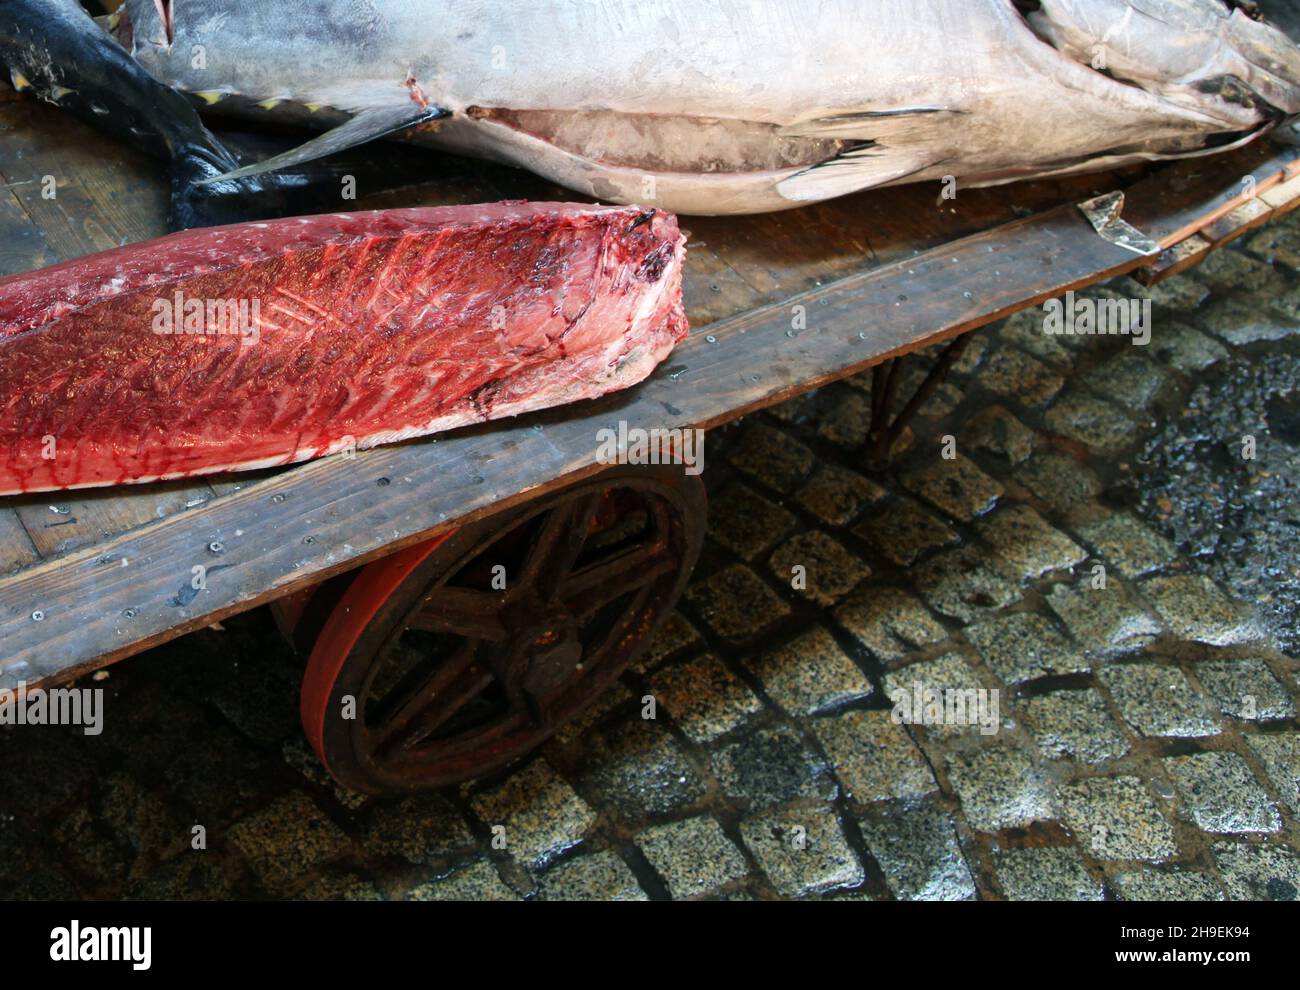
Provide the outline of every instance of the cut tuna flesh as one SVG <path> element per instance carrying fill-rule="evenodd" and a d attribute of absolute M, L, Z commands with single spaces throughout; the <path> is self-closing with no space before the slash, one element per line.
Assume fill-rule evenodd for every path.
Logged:
<path fill-rule="evenodd" d="M 506 203 L 326 215 L 188 231 L 0 280 L 0 494 L 142 482 L 278 465 L 399 440 L 593 397 L 642 381 L 688 331 L 680 296 L 685 244 L 673 215 L 634 207 Z"/>

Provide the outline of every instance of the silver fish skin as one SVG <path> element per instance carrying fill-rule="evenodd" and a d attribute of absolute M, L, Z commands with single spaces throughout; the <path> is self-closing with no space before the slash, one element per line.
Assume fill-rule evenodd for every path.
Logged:
<path fill-rule="evenodd" d="M 686 214 L 744 214 L 784 209 L 874 187 L 951 177 L 967 187 L 1106 168 L 1140 161 L 1211 153 L 1244 143 L 1300 111 L 1300 50 L 1288 36 L 1224 0 L 652 0 L 240 0 L 125 0 L 124 38 L 135 58 L 160 80 L 232 113 L 349 127 L 315 142 L 302 156 L 324 154 L 401 126 L 405 107 L 435 105 L 449 115 L 406 134 L 411 140 L 528 169 L 600 201 L 647 203 Z"/>

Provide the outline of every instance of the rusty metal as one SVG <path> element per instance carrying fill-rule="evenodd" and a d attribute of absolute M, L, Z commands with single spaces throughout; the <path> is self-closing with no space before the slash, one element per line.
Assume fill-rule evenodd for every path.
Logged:
<path fill-rule="evenodd" d="M 888 463 L 892 450 L 900 435 L 946 377 L 967 346 L 969 333 L 952 339 L 898 414 L 891 417 L 891 411 L 896 403 L 896 394 L 905 355 L 901 355 L 876 366 L 873 370 L 872 407 L 867 442 L 868 461 L 876 466 Z"/>
<path fill-rule="evenodd" d="M 699 555 L 705 527 L 703 484 L 670 466 L 614 469 L 592 480 L 464 528 L 429 546 L 414 547 L 363 570 L 347 587 L 318 637 L 303 683 L 303 721 L 310 741 L 331 773 L 347 787 L 371 793 L 400 793 L 445 786 L 480 776 L 524 756 L 601 694 L 637 656 L 680 595 Z"/>

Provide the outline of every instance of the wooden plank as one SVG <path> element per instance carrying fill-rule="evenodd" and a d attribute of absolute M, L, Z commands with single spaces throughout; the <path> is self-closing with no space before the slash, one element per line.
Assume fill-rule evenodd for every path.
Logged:
<path fill-rule="evenodd" d="M 286 467 L 238 473 L 215 475 L 207 479 L 213 492 L 218 498 L 243 491 L 288 471 L 295 470 L 291 467 Z"/>
<path fill-rule="evenodd" d="M 1207 238 L 1200 234 L 1196 234 L 1162 251 L 1155 261 L 1141 267 L 1134 271 L 1133 276 L 1140 284 L 1150 287 L 1200 264 L 1214 248 L 1214 244 Z"/>
<path fill-rule="evenodd" d="M 870 366 L 889 357 L 949 337 L 1066 291 L 1134 268 L 1142 259 L 1097 237 L 1076 208 L 1067 206 L 869 273 L 859 274 L 771 306 L 742 314 L 690 337 L 652 378 L 638 388 L 506 425 L 493 423 L 436 439 L 370 451 L 349 461 L 323 459 L 221 500 L 194 517 L 174 517 L 57 562 L 42 564 L 0 583 L 0 633 L 9 655 L 0 664 L 0 685 L 75 675 L 388 553 L 436 532 L 601 470 L 595 456 L 598 431 L 625 421 L 642 426 L 707 428 Z M 809 327 L 790 339 L 789 305 L 806 305 Z M 208 568 L 203 590 L 191 588 L 195 566 Z M 871 314 L 871 333 L 862 330 L 864 314 Z"/>
<path fill-rule="evenodd" d="M 49 557 L 96 544 L 124 532 L 182 511 L 202 507 L 216 497 L 206 482 L 179 481 L 114 489 L 43 493 L 12 498 L 12 507 L 22 522 L 41 557 Z"/>
<path fill-rule="evenodd" d="M 1283 213 L 1288 212 L 1300 206 L 1300 177 L 1296 177 L 1271 188 L 1262 193 L 1260 198 L 1266 203 L 1277 213 Z"/>
<path fill-rule="evenodd" d="M 11 508 L 0 508 L 0 575 L 9 574 L 34 563 L 40 559 L 38 554 L 17 514 Z"/>
<path fill-rule="evenodd" d="M 25 210 L 38 225 L 62 260 L 165 233 L 166 195 L 161 163 L 148 160 L 56 109 L 27 101 L 0 105 L 0 122 L 6 138 L 0 144 L 0 176 L 14 188 Z M 44 178 L 51 175 L 55 184 L 54 197 L 46 199 Z"/>
<path fill-rule="evenodd" d="M 1126 202 L 1123 218 L 1148 235 L 1157 227 L 1163 232 L 1156 239 L 1166 248 L 1186 239 L 1251 199 L 1286 181 L 1291 170 L 1300 164 L 1300 148 L 1278 146 L 1266 141 L 1258 141 L 1228 155 L 1182 162 L 1165 171 L 1169 179 L 1152 190 L 1154 194 Z"/>
<path fill-rule="evenodd" d="M 1257 142 L 1221 160 L 1218 175 L 1204 167 L 1205 160 L 1198 160 L 1196 166 L 1188 166 L 1158 194 L 1126 205 L 1123 218 L 1144 232 L 1154 220 L 1166 232 L 1158 239 L 1165 249 L 1154 261 L 1138 267 L 1132 275 L 1143 285 L 1151 286 L 1199 265 L 1211 251 L 1267 221 L 1277 211 L 1266 198 L 1299 178 L 1294 175 L 1300 168 L 1300 150 Z M 1224 183 L 1224 175 L 1234 175 L 1234 166 L 1239 169 L 1237 181 Z M 1184 198 L 1175 205 L 1173 197 Z"/>
<path fill-rule="evenodd" d="M 823 284 L 828 280 L 885 265 L 966 236 L 1070 202 L 1079 202 L 1115 187 L 1116 182 L 1130 183 L 1132 175 L 1126 180 L 1113 174 L 1020 184 L 1010 196 L 1006 189 L 959 189 L 954 199 L 940 199 L 940 183 L 929 183 L 874 190 L 786 212 L 753 217 L 689 218 L 685 221 L 692 234 L 690 252 L 703 242 L 729 270 L 755 289 L 756 297 L 748 306 L 776 301 Z M 746 307 L 742 305 L 729 311 L 707 313 L 710 318 L 725 318 Z M 703 314 L 690 313 L 697 326 Z M 688 306 L 692 302 L 688 269 Z"/>
<path fill-rule="evenodd" d="M 1205 227 L 1199 232 L 1199 236 L 1209 241 L 1214 249 L 1222 247 L 1264 224 L 1274 215 L 1274 209 L 1259 195 L 1248 200 Z"/>
<path fill-rule="evenodd" d="M 57 260 L 57 256 L 42 233 L 25 211 L 11 188 L 0 189 L 0 276 L 11 273 L 42 267 Z"/>

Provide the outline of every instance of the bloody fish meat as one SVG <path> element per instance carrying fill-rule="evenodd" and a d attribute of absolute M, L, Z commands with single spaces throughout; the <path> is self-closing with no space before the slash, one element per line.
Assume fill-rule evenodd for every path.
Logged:
<path fill-rule="evenodd" d="M 150 481 L 279 465 L 382 444 L 588 398 L 630 386 L 646 377 L 689 330 L 680 299 L 685 241 L 672 214 L 633 207 L 505 203 L 322 215 L 187 231 L 0 280 L 0 495 Z"/>

